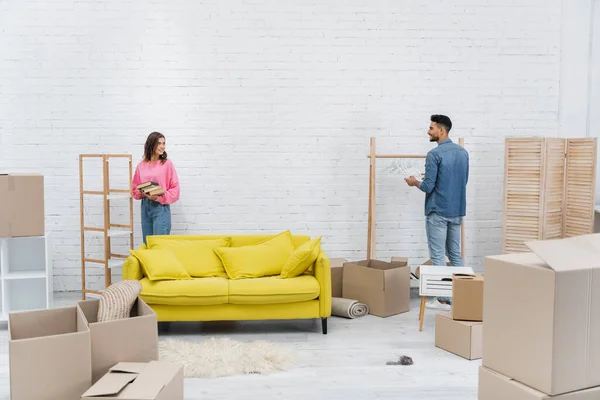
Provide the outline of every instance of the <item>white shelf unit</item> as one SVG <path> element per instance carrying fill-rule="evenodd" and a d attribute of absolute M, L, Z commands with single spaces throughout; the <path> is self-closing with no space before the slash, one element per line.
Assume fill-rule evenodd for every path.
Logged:
<path fill-rule="evenodd" d="M 52 308 L 53 299 L 53 270 L 50 262 L 48 240 L 49 234 L 42 236 L 14 237 L 0 238 L 0 321 L 7 322 L 9 313 L 21 311 Z"/>

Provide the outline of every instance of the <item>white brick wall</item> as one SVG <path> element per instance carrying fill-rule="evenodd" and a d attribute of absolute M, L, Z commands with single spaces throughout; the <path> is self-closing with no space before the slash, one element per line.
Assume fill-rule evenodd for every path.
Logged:
<path fill-rule="evenodd" d="M 376 136 L 381 153 L 424 153 L 432 147 L 425 135 L 431 113 L 447 113 L 454 121 L 453 137 L 463 136 L 471 157 L 466 245 L 467 262 L 479 269 L 484 255 L 500 252 L 501 231 L 503 138 L 508 135 L 556 135 L 558 123 L 561 11 L 560 0 L 490 0 L 382 1 L 242 1 L 196 1 L 0 0 L 0 170 L 12 172 L 43 172 L 46 178 L 47 229 L 52 231 L 56 290 L 80 289 L 78 154 L 85 152 L 131 153 L 137 162 L 147 133 L 157 129 L 167 136 L 167 150 L 181 176 L 182 198 L 173 208 L 173 232 L 277 232 L 289 228 L 296 233 L 323 235 L 324 247 L 331 257 L 364 258 L 366 253 L 369 137 Z M 379 160 L 377 256 L 408 255 L 415 264 L 428 258 L 424 234 L 423 195 L 407 187 L 400 177 L 381 173 L 389 161 Z M 140 243 L 139 202 L 135 202 L 136 246 Z"/>

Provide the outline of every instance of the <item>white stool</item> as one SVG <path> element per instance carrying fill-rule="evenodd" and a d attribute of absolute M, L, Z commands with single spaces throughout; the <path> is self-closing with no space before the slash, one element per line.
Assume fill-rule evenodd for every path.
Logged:
<path fill-rule="evenodd" d="M 419 331 L 422 331 L 424 316 L 426 305 L 426 298 L 429 296 L 452 298 L 452 278 L 453 274 L 472 274 L 474 273 L 471 267 L 437 266 L 421 265 L 419 268 L 419 294 L 421 297 L 421 303 L 419 317 Z"/>

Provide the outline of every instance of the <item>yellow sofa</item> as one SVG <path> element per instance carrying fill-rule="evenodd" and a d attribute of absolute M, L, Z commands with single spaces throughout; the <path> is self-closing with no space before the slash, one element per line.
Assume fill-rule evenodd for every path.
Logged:
<path fill-rule="evenodd" d="M 155 312 L 159 322 L 185 321 L 262 320 L 321 319 L 323 335 L 327 333 L 327 319 L 331 314 L 331 276 L 329 259 L 321 249 L 318 257 L 308 270 L 300 276 L 284 279 L 278 276 L 270 276 L 242 279 L 230 279 L 227 275 L 223 276 L 180 279 L 151 280 L 146 276 L 138 258 L 131 254 L 124 262 L 122 274 L 123 280 L 140 280 L 143 288 L 140 296 Z M 230 247 L 247 246 L 263 242 L 275 235 L 248 234 L 246 235 L 177 235 L 159 236 L 164 239 L 181 240 L 204 240 L 230 238 Z M 290 235 L 295 248 L 309 241 L 309 235 Z M 138 249 L 148 249 L 143 243 Z"/>

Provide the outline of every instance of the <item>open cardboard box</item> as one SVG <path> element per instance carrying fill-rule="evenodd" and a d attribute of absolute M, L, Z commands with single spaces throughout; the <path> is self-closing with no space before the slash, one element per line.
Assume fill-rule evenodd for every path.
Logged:
<path fill-rule="evenodd" d="M 81 400 L 157 400 L 183 400 L 184 388 L 183 365 L 165 362 L 152 361 L 148 363 L 139 363 L 121 362 L 114 366 L 90 388 L 82 395 Z"/>
<path fill-rule="evenodd" d="M 82 300 L 77 303 L 82 312 L 89 327 L 91 338 L 92 375 L 92 383 L 96 382 L 116 364 L 120 362 L 147 362 L 158 360 L 158 327 L 156 314 L 139 296 L 132 308 L 129 318 L 111 321 L 97 322 L 99 299 Z"/>
<path fill-rule="evenodd" d="M 331 277 L 332 297 L 342 298 L 343 266 L 343 265 L 347 260 L 343 258 L 332 258 L 328 261 L 330 261 Z"/>
<path fill-rule="evenodd" d="M 79 400 L 92 383 L 90 339 L 90 331 L 80 310 L 73 307 L 10 313 L 8 319 L 10 378 L 11 400 Z"/>
<path fill-rule="evenodd" d="M 483 366 L 549 395 L 555 395 L 578 391 L 600 385 L 600 233 L 553 240 L 540 240 L 525 243 L 534 252 L 489 256 L 485 258 L 484 324 L 483 329 Z"/>
<path fill-rule="evenodd" d="M 376 260 L 367 260 L 344 263 L 342 298 L 356 300 L 369 306 L 369 314 L 385 317 L 410 311 L 410 270 L 407 257 L 393 262 L 387 262 Z"/>

